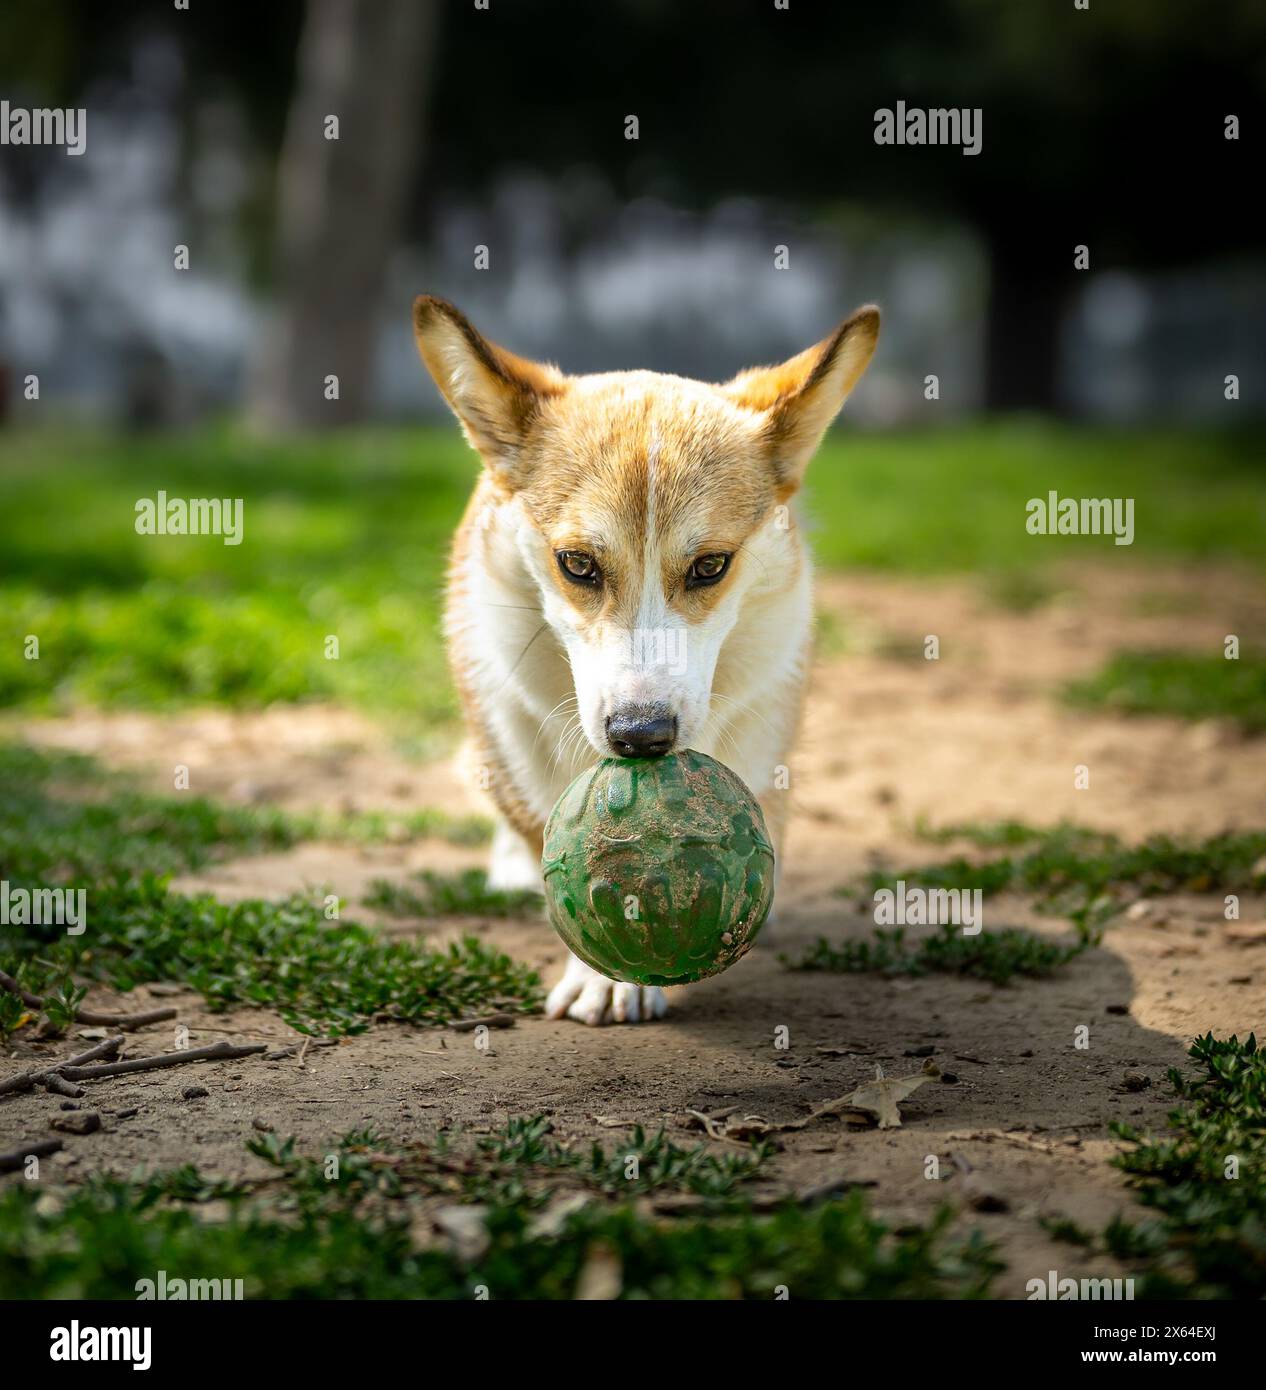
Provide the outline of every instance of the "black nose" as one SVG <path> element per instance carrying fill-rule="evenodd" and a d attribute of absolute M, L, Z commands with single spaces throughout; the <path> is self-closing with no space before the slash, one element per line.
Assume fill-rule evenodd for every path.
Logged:
<path fill-rule="evenodd" d="M 605 728 L 609 746 L 617 756 L 627 758 L 663 756 L 671 750 L 677 736 L 677 719 L 654 709 L 634 709 L 620 711 L 607 718 Z"/>

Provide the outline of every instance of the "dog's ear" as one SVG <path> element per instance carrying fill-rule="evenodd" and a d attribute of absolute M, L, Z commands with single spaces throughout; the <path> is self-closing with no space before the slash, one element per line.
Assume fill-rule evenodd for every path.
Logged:
<path fill-rule="evenodd" d="M 461 423 L 468 439 L 495 474 L 510 486 L 517 486 L 520 451 L 544 402 L 565 390 L 566 377 L 555 367 L 521 358 L 485 339 L 455 306 L 438 297 L 423 295 L 416 299 L 412 310 L 418 351 L 440 390 Z"/>
<path fill-rule="evenodd" d="M 764 431 L 781 496 L 788 496 L 798 487 L 805 469 L 826 430 L 868 365 L 878 338 L 880 316 L 877 307 L 869 305 L 858 309 L 824 340 L 777 366 L 747 370 L 720 388 L 735 403 L 766 416 Z"/>

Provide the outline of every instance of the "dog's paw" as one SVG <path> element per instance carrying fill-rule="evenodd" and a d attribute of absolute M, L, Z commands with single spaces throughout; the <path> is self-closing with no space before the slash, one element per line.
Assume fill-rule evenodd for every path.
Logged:
<path fill-rule="evenodd" d="M 546 1002 L 546 1015 L 555 1019 L 568 1017 L 592 1027 L 608 1023 L 631 1023 L 664 1017 L 669 1005 L 661 988 L 611 981 L 574 956 L 570 956 L 563 979 L 551 990 Z"/>

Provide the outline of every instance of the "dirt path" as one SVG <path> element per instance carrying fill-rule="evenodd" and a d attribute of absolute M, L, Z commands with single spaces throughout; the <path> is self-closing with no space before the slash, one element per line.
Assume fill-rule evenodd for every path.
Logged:
<path fill-rule="evenodd" d="M 1220 651 L 1224 634 L 1266 638 L 1266 595 L 1230 574 L 1139 572 L 1086 575 L 1028 615 L 988 608 L 968 584 L 839 578 L 823 584 L 822 603 L 840 622 L 853 650 L 819 663 L 793 782 L 795 804 L 775 948 L 756 951 L 728 975 L 674 993 L 667 1023 L 597 1030 L 531 1019 L 498 1033 L 485 1053 L 465 1034 L 384 1026 L 299 1060 L 257 1061 L 118 1079 L 101 1096 L 106 1127 L 53 1161 L 64 1171 L 196 1161 L 207 1170 L 242 1175 L 256 1166 L 241 1147 L 257 1118 L 317 1151 L 333 1134 L 370 1124 L 400 1139 L 446 1124 L 491 1125 L 511 1114 L 550 1112 L 563 1136 L 617 1139 L 621 1123 L 685 1128 L 684 1111 L 727 1108 L 787 1120 L 873 1076 L 917 1070 L 928 1046 L 947 1077 L 910 1098 L 900 1131 L 851 1131 L 830 1120 L 789 1135 L 770 1172 L 770 1190 L 845 1178 L 872 1184 L 874 1206 L 890 1219 L 923 1218 L 947 1198 L 1001 1245 L 1010 1267 L 999 1288 L 1016 1296 L 1030 1277 L 1114 1272 L 1045 1236 L 1037 1218 L 1062 1215 L 1096 1228 L 1130 1202 L 1107 1160 L 1111 1119 L 1160 1126 L 1168 1106 L 1166 1076 L 1196 1032 L 1261 1031 L 1266 1014 L 1266 948 L 1228 942 L 1218 896 L 1156 898 L 1110 930 L 1104 945 L 1050 979 L 996 988 L 971 981 L 789 973 L 775 958 L 818 936 L 869 935 L 872 917 L 836 891 L 868 864 L 934 857 L 909 831 L 918 816 L 937 824 L 1011 817 L 1044 825 L 1065 817 L 1135 839 L 1156 831 L 1208 833 L 1266 823 L 1266 744 L 1219 725 L 1087 715 L 1062 709 L 1050 696 L 1059 682 L 1092 670 L 1119 647 L 1156 645 Z M 188 763 L 195 790 L 222 798 L 303 807 L 483 810 L 448 763 L 411 765 L 374 726 L 348 713 L 316 708 L 250 715 L 100 716 L 25 724 L 27 736 L 143 770 L 156 789 L 170 788 L 170 763 Z M 178 883 L 230 898 L 328 886 L 354 903 L 372 878 L 482 862 L 482 852 L 432 842 L 404 845 L 317 845 L 232 863 Z M 563 949 L 538 922 L 440 921 L 400 926 L 438 940 L 472 929 L 553 977 Z M 195 1044 L 230 1034 L 283 1039 L 288 1030 L 265 1012 L 209 1016 L 191 993 L 161 999 L 179 1004 Z M 44 1133 L 52 1101 L 32 1094 L 5 1103 L 5 1131 Z M 1061 929 L 1015 898 L 990 900 L 985 925 Z M 998 1210 L 975 1211 L 966 1203 L 952 1155 L 965 1157 Z M 922 659 L 925 635 L 939 636 L 941 660 Z M 1091 789 L 1074 791 L 1073 767 L 1090 767 Z M 1244 900 L 1242 917 L 1261 920 L 1266 904 Z M 1074 1028 L 1089 1025 L 1090 1049 L 1074 1049 Z M 928 1155 L 939 1156 L 942 1182 L 926 1178 Z M 188 1102 L 182 1089 L 196 1082 L 211 1094 Z M 790 1050 L 774 1047 L 778 1028 L 790 1029 Z"/>

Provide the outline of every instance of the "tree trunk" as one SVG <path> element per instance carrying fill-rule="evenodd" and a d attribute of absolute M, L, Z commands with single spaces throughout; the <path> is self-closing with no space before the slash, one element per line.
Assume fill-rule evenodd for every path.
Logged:
<path fill-rule="evenodd" d="M 986 320 L 986 363 L 985 404 L 990 411 L 1057 411 L 1060 405 L 1058 375 L 1060 333 L 1073 257 L 1073 245 L 1037 244 L 1031 230 L 999 230 L 986 238 L 991 267 Z"/>
<path fill-rule="evenodd" d="M 398 235 L 404 200 L 420 151 L 423 105 L 429 86 L 437 6 L 426 0 L 308 0 L 286 133 L 279 165 L 275 256 L 276 310 L 250 388 L 250 413 L 255 423 L 272 428 L 317 427 L 363 419 L 368 412 L 383 272 Z M 329 117 L 338 117 L 338 139 L 327 138 Z M 337 399 L 327 382 L 337 377 Z"/>

